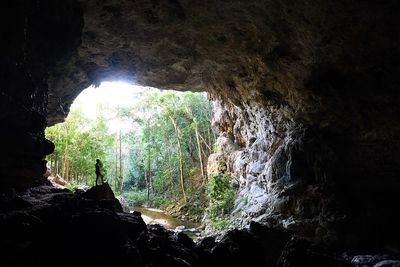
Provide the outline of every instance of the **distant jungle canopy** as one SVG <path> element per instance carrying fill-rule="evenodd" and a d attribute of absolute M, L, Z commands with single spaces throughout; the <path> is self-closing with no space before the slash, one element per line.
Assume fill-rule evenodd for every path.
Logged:
<path fill-rule="evenodd" d="M 105 173 L 105 179 L 117 194 L 123 194 L 138 204 L 142 204 L 152 202 L 157 205 L 178 200 L 184 202 L 201 201 L 207 182 L 206 163 L 208 157 L 212 151 L 215 140 L 215 135 L 210 123 L 212 108 L 206 97 L 205 93 L 163 91 L 155 89 L 148 89 L 138 94 L 139 99 L 133 105 L 112 107 L 105 105 L 97 105 L 96 119 L 86 117 L 82 111 L 82 105 L 73 104 L 69 115 L 64 123 L 47 128 L 45 136 L 55 144 L 56 148 L 53 154 L 48 156 L 49 166 L 52 176 L 59 175 L 71 185 L 79 184 L 93 186 L 95 182 L 95 170 L 94 165 L 97 158 L 103 162 Z M 130 126 L 128 130 L 109 129 L 109 121 L 122 121 Z"/>

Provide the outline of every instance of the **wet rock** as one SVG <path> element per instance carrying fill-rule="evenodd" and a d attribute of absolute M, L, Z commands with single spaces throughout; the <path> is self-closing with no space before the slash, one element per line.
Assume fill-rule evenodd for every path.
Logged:
<path fill-rule="evenodd" d="M 340 267 L 349 267 L 354 266 L 341 257 L 332 253 L 330 253 L 322 247 L 315 245 L 304 239 L 294 237 L 286 244 L 278 261 L 277 266 L 282 267 L 312 266 Z"/>
<path fill-rule="evenodd" d="M 130 211 L 130 209 L 127 201 L 121 196 L 117 196 L 116 198 L 119 202 L 120 203 L 122 208 L 124 212 L 129 213 Z"/>
<path fill-rule="evenodd" d="M 215 245 L 216 244 L 215 239 L 214 237 L 210 236 L 202 238 L 198 246 L 202 248 L 203 249 L 207 250 L 211 250 Z"/>
<path fill-rule="evenodd" d="M 193 249 L 195 244 L 193 240 L 187 235 L 184 233 L 180 232 L 175 234 L 177 242 L 181 243 L 184 246 L 188 248 Z"/>
<path fill-rule="evenodd" d="M 158 225 L 145 226 L 140 213 L 123 213 L 112 207 L 104 207 L 102 199 L 89 199 L 81 193 L 76 194 L 68 191 L 55 189 L 51 186 L 43 186 L 22 192 L 17 192 L 13 199 L 20 198 L 27 202 L 33 204 L 26 206 L 21 206 L 18 211 L 12 211 L 0 213 L 0 233 L 2 237 L 0 241 L 0 247 L 6 256 L 2 258 L 2 266 L 30 266 L 34 261 L 44 266 L 51 266 L 55 261 L 61 266 L 70 266 L 76 264 L 76 259 L 79 259 L 79 264 L 84 264 L 88 266 L 113 266 L 123 264 L 137 264 L 136 266 L 184 266 L 193 266 L 200 259 L 195 251 L 193 241 L 182 232 L 175 237 L 173 232 L 169 231 Z M 61 263 L 59 259 L 66 251 L 70 251 L 73 247 L 73 257 L 64 257 Z M 46 251 L 47 257 L 41 258 L 42 251 Z"/>
<path fill-rule="evenodd" d="M 177 232 L 181 232 L 185 230 L 185 226 L 181 225 L 182 226 L 177 226 L 174 231 Z"/>
<path fill-rule="evenodd" d="M 253 222 L 252 229 L 239 231 L 238 230 L 228 231 L 219 242 L 215 244 L 211 251 L 214 260 L 220 264 L 228 264 L 234 266 L 241 266 L 248 264 L 251 266 L 275 266 L 284 246 L 290 237 L 291 236 L 283 231 L 270 229 Z M 204 242 L 203 247 L 213 242 L 207 240 L 202 242 L 200 245 Z"/>
<path fill-rule="evenodd" d="M 399 264 L 399 257 L 389 255 L 385 254 L 370 255 L 366 254 L 368 255 L 358 255 L 351 257 L 350 257 L 351 262 L 354 266 L 361 267 L 366 267 L 385 266 L 390 266 L 394 265 Z"/>
<path fill-rule="evenodd" d="M 378 262 L 381 258 L 381 257 L 374 255 L 357 255 L 352 258 L 351 263 L 357 266 L 363 267 L 364 266 L 371 266 Z"/>
<path fill-rule="evenodd" d="M 373 267 L 400 267 L 400 261 L 398 260 L 383 260 L 385 261 L 381 261 L 375 264 Z"/>
<path fill-rule="evenodd" d="M 12 210 L 5 210 L 0 213 L 0 247 L 3 252 L 1 262 L 2 266 L 30 266 L 34 263 L 39 263 L 43 266 L 54 266 L 54 261 L 60 266 L 73 266 L 79 258 L 79 265 L 94 266 L 120 266 L 124 265 L 147 266 L 294 266 L 333 266 L 337 267 L 358 266 L 385 266 L 398 263 L 398 258 L 388 255 L 361 255 L 349 257 L 341 257 L 324 247 L 299 238 L 292 238 L 288 231 L 273 229 L 252 221 L 249 229 L 228 231 L 217 243 L 214 237 L 207 237 L 196 243 L 183 233 L 176 233 L 165 229 L 159 225 L 145 225 L 139 212 L 125 213 L 111 207 L 106 208 L 101 204 L 102 200 L 89 199 L 81 193 L 73 193 L 67 190 L 60 190 L 49 185 L 45 185 L 20 192 L 16 191 L 7 198 L 2 199 L 8 203 L 19 200 L 30 204 L 20 206 Z M 65 257 L 66 251 L 72 251 L 71 257 Z M 47 257 L 42 257 L 45 250 Z"/>

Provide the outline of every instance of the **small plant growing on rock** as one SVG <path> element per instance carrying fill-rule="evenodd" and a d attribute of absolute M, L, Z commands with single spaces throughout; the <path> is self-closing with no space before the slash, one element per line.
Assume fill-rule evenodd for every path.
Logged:
<path fill-rule="evenodd" d="M 210 177 L 207 189 L 207 193 L 209 200 L 209 206 L 208 210 L 209 218 L 212 228 L 221 229 L 226 228 L 229 224 L 229 215 L 234 206 L 235 192 L 232 186 L 230 176 L 219 173 Z"/>

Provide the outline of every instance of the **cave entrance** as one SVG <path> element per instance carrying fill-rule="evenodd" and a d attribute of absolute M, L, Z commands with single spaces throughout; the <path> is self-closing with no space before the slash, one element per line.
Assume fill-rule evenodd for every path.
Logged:
<path fill-rule="evenodd" d="M 215 135 L 210 123 L 212 111 L 212 107 L 205 93 L 181 92 L 138 86 L 122 82 L 102 82 L 99 87 L 90 87 L 81 92 L 71 106 L 69 114 L 64 123 L 60 123 L 46 129 L 46 138 L 55 143 L 55 151 L 47 157 L 50 174 L 49 178 L 57 187 L 66 187 L 72 190 L 79 189 L 85 190 L 95 185 L 96 181 L 95 165 L 96 159 L 100 159 L 99 168 L 104 181 L 110 186 L 119 199 L 131 207 L 163 209 L 174 206 L 177 212 L 181 206 L 187 207 L 186 220 L 199 222 L 204 212 L 202 208 L 209 202 L 206 195 L 207 179 L 206 163 L 215 141 Z M 164 214 L 153 210 L 141 211 L 146 215 L 145 220 L 158 222 L 170 228 L 180 226 L 179 222 L 170 218 Z M 185 224 L 186 227 L 193 228 L 194 224 Z M 97 182 L 101 184 L 100 178 Z"/>

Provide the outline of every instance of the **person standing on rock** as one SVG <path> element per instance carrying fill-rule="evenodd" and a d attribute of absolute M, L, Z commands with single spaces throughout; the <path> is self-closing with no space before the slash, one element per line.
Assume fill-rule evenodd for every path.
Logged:
<path fill-rule="evenodd" d="M 101 161 L 98 159 L 96 159 L 95 169 L 96 175 L 96 186 L 99 185 L 98 182 L 100 179 L 100 185 L 104 184 L 103 176 L 102 171 L 102 166 L 103 168 Z"/>

